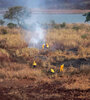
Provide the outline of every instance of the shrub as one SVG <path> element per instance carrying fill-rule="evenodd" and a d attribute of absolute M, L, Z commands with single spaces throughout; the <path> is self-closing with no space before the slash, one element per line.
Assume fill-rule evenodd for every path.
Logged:
<path fill-rule="evenodd" d="M 82 40 L 83 39 L 86 39 L 87 38 L 87 34 L 85 34 L 81 35 Z"/>
<path fill-rule="evenodd" d="M 17 25 L 12 23 L 9 23 L 7 24 L 8 28 L 13 28 L 17 27 Z"/>
<path fill-rule="evenodd" d="M 59 26 L 62 28 L 66 27 L 66 23 L 64 22 Z"/>
<path fill-rule="evenodd" d="M 54 20 L 52 20 L 51 23 L 51 27 L 54 28 L 55 28 L 56 24 Z"/>
<path fill-rule="evenodd" d="M 73 26 L 72 30 L 73 29 L 77 31 L 80 29 L 78 26 L 77 26 Z"/>
<path fill-rule="evenodd" d="M 57 23 L 54 27 L 54 28 L 59 29 L 60 27 Z"/>
<path fill-rule="evenodd" d="M 3 34 L 7 34 L 8 33 L 6 29 L 1 29 L 1 33 Z"/>
<path fill-rule="evenodd" d="M 6 21 L 0 20 L 0 25 L 3 25 L 5 22 Z"/>

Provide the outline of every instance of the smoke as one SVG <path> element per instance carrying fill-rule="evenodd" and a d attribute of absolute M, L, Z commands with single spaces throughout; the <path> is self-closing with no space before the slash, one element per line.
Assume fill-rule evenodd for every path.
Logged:
<path fill-rule="evenodd" d="M 25 23 L 25 26 L 28 30 L 29 31 L 25 33 L 25 39 L 28 44 L 28 45 L 31 49 L 31 47 L 37 48 L 41 48 L 43 43 L 45 43 L 45 38 L 46 32 L 45 31 L 39 22 L 36 16 L 36 14 L 31 13 L 31 15 L 28 19 L 24 19 Z M 30 0 L 28 1 L 27 1 L 26 5 L 27 3 L 26 7 L 27 6 L 32 2 L 33 6 L 35 1 L 35 5 L 39 5 L 43 3 L 35 0 L 33 2 Z M 38 15 L 39 17 L 39 14 Z"/>
<path fill-rule="evenodd" d="M 30 28 L 29 32 L 24 33 L 27 35 L 25 35 L 25 39 L 28 44 L 29 47 L 40 48 L 41 48 L 41 46 L 44 42 L 45 44 L 45 36 L 46 32 L 44 30 L 40 25 L 40 23 L 39 25 L 36 21 L 35 24 L 33 22 L 30 26 Z"/>
<path fill-rule="evenodd" d="M 30 41 L 32 45 L 37 46 L 45 41 L 45 34 L 43 29 L 37 24 L 35 28 L 35 32 L 34 30 L 33 34 L 31 34 L 31 40 Z"/>
<path fill-rule="evenodd" d="M 45 43 L 45 37 L 46 33 L 42 26 L 41 25 L 37 20 L 38 20 L 36 16 L 34 15 L 36 14 L 32 14 L 31 17 L 26 20 L 25 18 L 25 25 L 27 26 L 24 26 L 28 29 L 26 33 L 25 34 L 25 39 L 28 44 L 28 45 L 31 49 L 31 47 L 37 48 L 41 48 L 43 43 Z"/>

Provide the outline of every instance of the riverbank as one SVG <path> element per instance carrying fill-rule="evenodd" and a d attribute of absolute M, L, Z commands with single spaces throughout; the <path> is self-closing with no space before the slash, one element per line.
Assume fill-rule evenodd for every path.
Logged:
<path fill-rule="evenodd" d="M 90 12 L 90 10 L 85 10 L 75 9 L 71 10 L 67 9 L 68 10 L 64 9 L 66 10 L 56 9 L 30 9 L 31 13 L 39 14 L 40 13 L 46 13 L 50 14 L 48 13 L 53 14 L 81 14 L 85 13 Z M 2 14 L 6 12 L 8 10 L 6 9 L 4 10 L 0 10 L 0 14 Z"/>
<path fill-rule="evenodd" d="M 66 10 L 62 10 L 58 9 L 59 10 L 52 9 L 48 10 L 50 9 L 46 10 L 47 9 L 43 10 L 45 9 L 31 9 L 31 12 L 34 13 L 46 13 L 50 14 L 48 13 L 53 14 L 81 14 L 85 13 L 90 12 L 90 10 L 78 10 L 80 9 L 76 10 L 78 9 L 68 10 L 70 9 Z"/>

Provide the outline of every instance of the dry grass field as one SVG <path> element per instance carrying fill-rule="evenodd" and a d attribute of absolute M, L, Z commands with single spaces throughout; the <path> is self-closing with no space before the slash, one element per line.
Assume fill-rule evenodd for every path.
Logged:
<path fill-rule="evenodd" d="M 17 28 L 10 29 L 6 27 L 0 27 L 0 99 L 3 100 L 89 100 L 90 94 L 90 25 L 88 24 L 67 24 L 63 27 L 57 27 L 61 25 L 58 25 L 58 23 L 55 27 L 46 30 L 47 34 L 46 35 L 46 40 L 50 47 L 50 48 L 46 50 L 34 48 L 29 48 L 23 37 L 24 36 L 20 29 L 19 28 L 15 29 Z M 32 66 L 34 60 L 36 61 L 38 67 L 34 68 Z M 63 72 L 60 72 L 60 65 L 61 65 L 64 64 L 64 68 Z M 55 73 L 50 72 L 52 67 L 55 71 Z"/>

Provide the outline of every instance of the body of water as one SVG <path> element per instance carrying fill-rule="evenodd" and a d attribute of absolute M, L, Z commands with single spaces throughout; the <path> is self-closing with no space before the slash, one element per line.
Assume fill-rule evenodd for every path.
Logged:
<path fill-rule="evenodd" d="M 84 14 L 33 14 L 31 17 L 33 17 L 33 21 L 34 20 L 40 23 L 49 23 L 53 20 L 57 23 L 64 23 L 62 22 L 71 23 L 84 23 L 85 21 L 85 16 L 82 15 Z M 3 15 L 1 13 L 0 15 L 0 19 L 1 19 Z M 7 22 L 8 22 L 8 21 L 7 20 Z M 32 18 L 31 18 L 31 19 L 32 19 Z"/>

